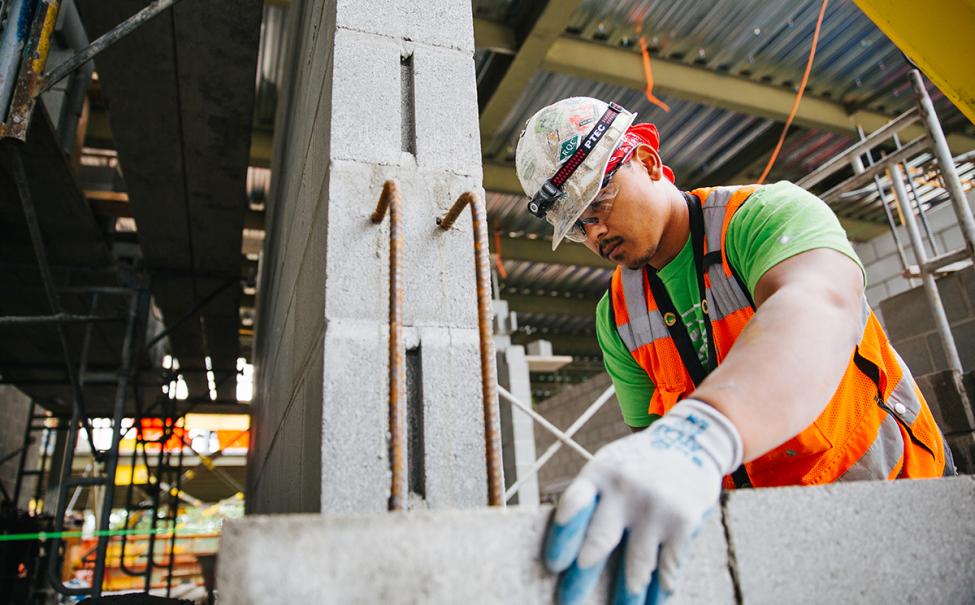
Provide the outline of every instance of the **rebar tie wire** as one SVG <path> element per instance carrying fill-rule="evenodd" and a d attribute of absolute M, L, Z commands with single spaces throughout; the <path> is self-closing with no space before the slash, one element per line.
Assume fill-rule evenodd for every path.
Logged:
<path fill-rule="evenodd" d="M 490 506 L 505 506 L 501 468 L 501 455 L 495 357 L 491 325 L 491 290 L 488 235 L 485 209 L 482 200 L 473 192 L 469 191 L 461 194 L 443 217 L 437 219 L 437 223 L 443 231 L 451 228 L 466 205 L 470 208 L 472 217 L 477 291 L 478 315 L 486 461 L 488 488 L 488 501 Z"/>
<path fill-rule="evenodd" d="M 386 180 L 376 207 L 369 220 L 374 224 L 381 223 L 388 210 L 390 218 L 389 275 L 389 341 L 388 345 L 389 363 L 389 454 L 392 474 L 388 507 L 390 511 L 405 511 L 408 492 L 406 450 L 405 452 L 406 422 L 405 409 L 402 402 L 405 392 L 405 364 L 402 346 L 403 290 L 399 270 L 402 260 L 401 194 L 395 180 Z"/>

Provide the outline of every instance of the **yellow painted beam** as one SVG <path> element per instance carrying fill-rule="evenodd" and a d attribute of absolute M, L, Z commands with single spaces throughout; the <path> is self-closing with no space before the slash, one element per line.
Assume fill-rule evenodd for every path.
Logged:
<path fill-rule="evenodd" d="M 675 97 L 778 121 L 785 121 L 796 94 L 787 88 L 760 83 L 736 76 L 664 59 L 655 59 L 653 63 L 655 89 Z M 550 48 L 541 68 L 587 79 L 643 90 L 645 83 L 641 58 L 638 52 L 562 35 Z M 796 116 L 794 123 L 812 128 L 855 134 L 858 123 L 869 133 L 887 123 L 893 117 L 875 111 L 863 110 L 848 114 L 840 103 L 805 95 Z M 954 154 L 975 149 L 975 138 L 951 134 L 947 139 Z M 902 139 L 909 140 L 924 133 L 922 126 L 914 125 L 902 131 Z"/>
<path fill-rule="evenodd" d="M 972 59 L 975 55 L 975 3 L 971 0 L 939 0 L 933 3 L 901 0 L 853 0 L 856 4 L 898 48 L 906 54 L 921 70 L 971 121 L 975 123 L 975 71 L 972 67 Z"/>
<path fill-rule="evenodd" d="M 517 49 L 517 44 L 513 30 L 504 24 L 481 18 L 474 18 L 474 25 L 475 47 L 480 50 L 487 50 L 503 54 L 514 54 Z"/>
<path fill-rule="evenodd" d="M 518 179 L 513 165 L 498 162 L 488 161 L 483 162 L 483 185 L 486 191 L 515 195 L 525 195 Z"/>

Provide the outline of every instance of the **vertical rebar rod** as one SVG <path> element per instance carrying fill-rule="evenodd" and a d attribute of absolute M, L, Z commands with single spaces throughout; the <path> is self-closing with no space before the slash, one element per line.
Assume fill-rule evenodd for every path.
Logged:
<path fill-rule="evenodd" d="M 956 214 L 970 256 L 975 260 L 975 219 L 966 198 L 950 151 L 932 102 L 924 86 L 920 72 L 912 69 L 910 76 L 918 107 L 922 117 L 922 122 L 926 129 L 947 190 Z"/>
<path fill-rule="evenodd" d="M 405 510 L 408 496 L 408 484 L 406 450 L 406 408 L 403 401 L 405 397 L 405 358 L 402 337 L 403 305 L 403 287 L 400 274 L 402 258 L 401 196 L 396 181 L 387 179 L 375 210 L 370 217 L 371 223 L 380 224 L 388 209 L 390 220 L 389 281 L 389 421 L 389 455 L 392 474 L 388 509 L 392 511 Z"/>
<path fill-rule="evenodd" d="M 501 464 L 500 427 L 494 345 L 492 334 L 491 285 L 488 232 L 485 209 L 480 198 L 472 192 L 462 193 L 445 215 L 436 222 L 444 231 L 450 228 L 465 206 L 469 206 L 471 210 L 474 241 L 479 337 L 480 343 L 481 373 L 488 496 L 488 503 L 492 506 L 504 506 L 505 500 Z"/>

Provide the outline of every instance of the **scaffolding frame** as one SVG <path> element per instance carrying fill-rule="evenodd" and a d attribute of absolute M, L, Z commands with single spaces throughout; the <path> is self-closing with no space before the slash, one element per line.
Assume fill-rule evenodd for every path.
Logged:
<path fill-rule="evenodd" d="M 920 280 L 932 312 L 935 325 L 944 350 L 953 383 L 963 402 L 968 402 L 960 358 L 938 287 L 936 276 L 948 273 L 969 261 L 975 261 L 975 219 L 969 206 L 943 131 L 919 71 L 915 69 L 908 74 L 915 98 L 916 106 L 865 137 L 861 134 L 861 140 L 826 162 L 819 168 L 796 183 L 803 188 L 811 188 L 849 166 L 855 174 L 829 189 L 819 197 L 828 203 L 837 201 L 872 184 L 876 189 L 884 209 L 906 278 Z M 940 173 L 964 240 L 964 247 L 943 253 L 935 240 L 913 180 L 908 161 L 929 152 Z M 900 238 L 898 227 L 883 187 L 882 176 L 889 182 L 893 195 L 893 204 L 906 229 L 911 250 L 917 262 L 916 266 L 908 266 L 906 250 Z M 897 134 L 917 122 L 922 123 L 925 133 L 902 146 Z M 970 403 L 962 403 L 969 426 L 975 426 L 975 417 Z M 893 153 L 885 154 L 877 148 L 892 140 L 896 148 Z M 933 255 L 929 257 L 922 234 L 922 227 Z M 906 177 L 913 196 L 913 205 L 904 181 Z M 875 162 L 873 151 L 878 151 L 881 155 Z"/>

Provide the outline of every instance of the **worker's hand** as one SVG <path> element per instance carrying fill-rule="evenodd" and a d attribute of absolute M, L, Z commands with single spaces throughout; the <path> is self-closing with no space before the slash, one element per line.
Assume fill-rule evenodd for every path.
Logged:
<path fill-rule="evenodd" d="M 582 602 L 592 590 L 612 550 L 623 540 L 625 544 L 615 588 L 614 603 L 659 603 L 673 592 L 684 553 L 706 514 L 715 507 L 720 494 L 722 477 L 737 468 L 744 452 L 738 431 L 726 417 L 709 405 L 693 399 L 684 400 L 646 430 L 615 441 L 600 449 L 562 496 L 546 540 L 544 556 L 547 567 L 554 572 L 565 572 L 559 586 L 559 602 L 566 605 Z"/>

